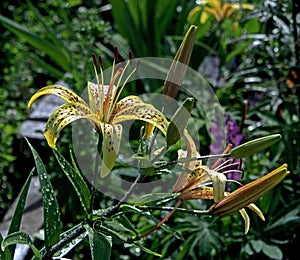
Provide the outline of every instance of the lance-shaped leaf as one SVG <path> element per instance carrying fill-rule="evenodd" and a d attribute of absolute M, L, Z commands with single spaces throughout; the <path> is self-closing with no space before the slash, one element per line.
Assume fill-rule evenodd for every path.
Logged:
<path fill-rule="evenodd" d="M 237 159 L 244 158 L 261 151 L 277 142 L 281 139 L 281 135 L 279 134 L 273 134 L 275 135 L 271 135 L 255 139 L 245 143 L 236 147 L 231 150 L 229 156 Z"/>
<path fill-rule="evenodd" d="M 56 159 L 61 167 L 61 168 L 68 178 L 73 186 L 78 196 L 85 213 L 87 216 L 90 205 L 90 193 L 86 183 L 78 170 L 79 169 L 74 169 L 67 161 L 59 151 L 53 149 Z"/>
<path fill-rule="evenodd" d="M 106 260 L 107 260 L 111 259 L 112 239 L 110 236 L 107 236 L 93 229 L 87 225 L 85 225 L 86 230 L 87 229 L 90 242 L 91 255 L 93 260 L 101 259 Z"/>
<path fill-rule="evenodd" d="M 187 98 L 180 107 L 179 107 L 174 115 L 171 120 L 168 127 L 166 137 L 167 145 L 170 146 L 176 143 L 180 138 L 183 134 L 184 130 L 185 129 L 193 106 L 194 100 L 193 98 Z"/>
<path fill-rule="evenodd" d="M 187 32 L 175 56 L 168 73 L 165 81 L 164 86 L 163 95 L 165 95 L 172 98 L 176 97 L 185 76 L 191 56 L 192 50 L 194 45 L 197 28 L 195 25 L 192 25 Z"/>
<path fill-rule="evenodd" d="M 20 227 L 23 213 L 24 207 L 25 207 L 26 199 L 30 183 L 34 170 L 35 169 L 32 169 L 20 193 L 16 208 L 12 218 L 10 226 L 8 232 L 8 234 L 10 234 L 18 231 Z M 11 255 L 15 255 L 14 254 L 15 247 L 9 247 L 9 248 Z"/>
<path fill-rule="evenodd" d="M 61 224 L 58 204 L 57 201 L 54 190 L 51 184 L 50 180 L 43 163 L 41 159 L 35 149 L 31 145 L 27 139 L 26 139 L 29 146 L 32 152 L 35 162 L 41 186 L 41 190 L 43 203 L 44 213 L 44 219 L 45 241 L 45 246 L 48 247 L 52 246 L 58 242 L 61 231 L 62 224 Z"/>
<path fill-rule="evenodd" d="M 220 216 L 232 213 L 243 208 L 256 201 L 270 190 L 280 183 L 289 173 L 287 169 L 287 165 L 285 164 L 268 174 L 262 177 L 239 188 L 231 193 L 220 201 L 212 205 L 210 209 L 211 214 Z"/>
<path fill-rule="evenodd" d="M 42 260 L 42 258 L 39 252 L 39 251 L 34 245 L 29 235 L 26 233 L 19 231 L 8 235 L 2 242 L 1 245 L 1 249 L 4 250 L 7 246 L 19 244 L 24 244 L 29 245 L 34 254 L 34 255 L 38 260 Z"/>

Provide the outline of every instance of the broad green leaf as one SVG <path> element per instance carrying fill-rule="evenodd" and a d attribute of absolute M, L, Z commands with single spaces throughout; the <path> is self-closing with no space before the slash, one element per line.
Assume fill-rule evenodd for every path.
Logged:
<path fill-rule="evenodd" d="M 263 253 L 271 259 L 277 259 L 279 260 L 283 258 L 283 254 L 281 250 L 278 246 L 270 245 L 269 245 L 265 243 L 263 243 L 262 250 Z"/>
<path fill-rule="evenodd" d="M 90 244 L 92 259 L 95 260 L 101 259 L 102 260 L 110 260 L 111 254 L 112 245 L 112 241 L 111 237 L 105 235 L 98 232 L 94 230 L 90 227 L 86 226 L 88 232 L 90 243 L 88 244 Z"/>
<path fill-rule="evenodd" d="M 73 186 L 77 194 L 86 215 L 88 214 L 88 212 L 90 205 L 90 193 L 87 185 L 79 171 L 71 166 L 63 156 L 58 150 L 53 150 L 55 156 L 61 168 L 68 178 Z"/>
<path fill-rule="evenodd" d="M 27 195 L 30 183 L 34 170 L 35 169 L 32 169 L 20 193 L 20 194 L 15 211 L 12 217 L 11 223 L 9 228 L 8 233 L 9 234 L 16 232 L 19 230 L 22 218 L 23 211 L 25 206 L 26 200 Z M 9 247 L 9 248 L 11 255 L 14 255 L 15 247 L 13 246 L 14 247 Z"/>
<path fill-rule="evenodd" d="M 276 233 L 280 231 L 283 227 L 288 227 L 292 226 L 292 223 L 299 223 L 300 219 L 299 215 L 300 211 L 299 207 L 295 207 L 295 208 L 291 210 L 286 213 L 285 211 L 280 214 L 279 216 L 282 216 L 277 220 L 275 221 L 271 224 L 267 226 L 264 230 L 266 232 L 272 232 L 272 233 L 276 232 Z"/>
<path fill-rule="evenodd" d="M 182 136 L 187 124 L 192 108 L 193 108 L 194 100 L 193 98 L 187 98 L 183 103 L 177 110 L 176 112 L 172 118 L 168 127 L 166 137 L 167 145 L 170 146 L 176 143 L 181 137 Z"/>
<path fill-rule="evenodd" d="M 39 177 L 41 188 L 44 212 L 44 220 L 45 242 L 45 247 L 51 247 L 59 241 L 59 237 L 61 230 L 62 225 L 60 220 L 60 216 L 59 209 L 56 197 L 48 175 L 41 159 L 35 149 L 31 145 L 27 139 L 26 140 L 31 150 L 33 155 L 36 166 L 37 172 Z"/>
<path fill-rule="evenodd" d="M 252 240 L 251 242 L 250 240 L 251 246 L 256 253 L 259 253 L 262 249 L 263 245 L 263 241 L 261 240 Z"/>
<path fill-rule="evenodd" d="M 36 258 L 37 259 L 42 260 L 42 258 L 39 252 L 39 251 L 34 245 L 29 235 L 26 233 L 20 231 L 10 234 L 2 241 L 1 246 L 2 250 L 5 250 L 6 247 L 12 245 L 21 244 L 25 244 L 29 245 L 34 254 L 34 255 Z"/>

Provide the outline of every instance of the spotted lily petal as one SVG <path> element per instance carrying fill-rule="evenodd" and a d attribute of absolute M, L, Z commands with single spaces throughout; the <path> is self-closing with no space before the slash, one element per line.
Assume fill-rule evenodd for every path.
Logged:
<path fill-rule="evenodd" d="M 84 100 L 75 93 L 68 89 L 68 88 L 58 85 L 50 85 L 41 89 L 32 96 L 28 104 L 29 109 L 32 105 L 40 96 L 48 94 L 52 94 L 57 96 L 61 98 L 68 103 L 79 103 L 87 106 L 87 105 Z"/>
<path fill-rule="evenodd" d="M 47 122 L 45 131 L 44 135 L 48 143 L 51 148 L 56 149 L 56 142 L 58 138 L 60 131 L 69 124 L 76 120 L 85 118 L 97 122 L 97 115 L 93 114 L 89 108 L 85 105 L 79 103 L 77 104 L 71 104 L 67 103 L 59 107 L 52 113 Z"/>
<path fill-rule="evenodd" d="M 115 115 L 111 123 L 114 124 L 122 122 L 129 120 L 141 120 L 149 123 L 155 126 L 156 127 L 165 135 L 167 130 L 168 122 L 164 115 L 150 104 L 142 103 L 144 104 L 134 104 L 118 111 Z"/>
<path fill-rule="evenodd" d="M 112 112 L 110 120 L 112 121 L 116 115 L 117 114 L 121 112 L 125 109 L 132 106 L 137 105 L 142 105 L 146 104 L 142 101 L 142 99 L 137 96 L 136 96 L 131 95 L 124 98 L 117 102 L 117 103 L 113 111 Z"/>
<path fill-rule="evenodd" d="M 101 124 L 102 133 L 103 137 L 102 150 L 103 151 L 102 158 L 101 177 L 103 178 L 107 176 L 111 171 L 115 163 L 119 149 L 122 135 L 122 126 L 119 124 L 113 124 L 115 125 L 107 124 Z"/>
<path fill-rule="evenodd" d="M 197 187 L 193 189 L 189 190 L 187 190 L 181 193 L 178 198 L 182 200 L 200 199 L 205 199 L 212 200 L 214 197 L 213 193 L 213 189 L 212 187 L 208 187 L 205 186 L 201 187 Z"/>

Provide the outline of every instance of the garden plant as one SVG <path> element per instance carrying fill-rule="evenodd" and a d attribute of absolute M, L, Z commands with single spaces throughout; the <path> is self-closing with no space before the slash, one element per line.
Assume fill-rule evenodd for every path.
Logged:
<path fill-rule="evenodd" d="M 299 154 L 299 98 L 299 53 L 297 12 L 300 6 L 294 1 L 247 1 L 156 1 L 112 0 L 99 3 L 68 2 L 66 6 L 59 0 L 44 5 L 27 2 L 19 9 L 5 1 L 1 4 L 22 13 L 26 10 L 32 21 L 0 14 L 0 23 L 7 30 L 1 39 L 8 42 L 5 48 L 16 53 L 16 59 L 26 58 L 35 64 L 31 69 L 24 69 L 23 75 L 43 76 L 41 82 L 33 80 L 34 88 L 22 83 L 20 91 L 26 93 L 27 101 L 18 96 L 20 121 L 25 120 L 26 116 L 45 95 L 53 95 L 64 101 L 47 119 L 42 147 L 51 153 L 47 158 L 35 146 L 35 142 L 24 136 L 21 148 L 27 150 L 34 166 L 27 172 L 19 172 L 15 164 L 18 159 L 8 147 L 18 133 L 17 126 L 4 115 L 0 122 L 1 136 L 1 154 L 0 174 L 2 187 L 12 192 L 14 180 L 6 174 L 14 174 L 20 188 L 15 211 L 7 234 L 0 236 L 0 259 L 13 259 L 17 243 L 30 246 L 29 257 L 35 259 L 126 259 L 134 257 L 145 259 L 197 259 L 201 258 L 247 259 L 253 257 L 287 259 L 293 257 L 299 241 Z M 40 233 L 33 237 L 20 229 L 26 198 L 33 175 L 38 175 L 42 199 L 44 224 Z M 13 60 L 1 77 L 6 86 L 1 91 L 1 100 L 10 94 L 7 88 L 21 81 L 7 75 L 14 71 Z M 99 11 L 102 23 L 96 23 L 90 17 Z M 13 51 L 10 47 L 17 40 L 11 35 L 16 35 L 19 40 Z M 5 109 L 15 106 L 6 102 L 1 105 Z M 46 7 L 51 7 L 48 17 L 44 12 Z M 8 207 L 2 201 L 5 193 L 0 191 L 2 205 Z M 29 27 L 35 20 L 39 26 Z M 21 49 L 26 47 L 26 52 L 21 54 Z M 86 24 L 80 24 L 80 16 Z M 56 83 L 62 79 L 66 84 Z"/>

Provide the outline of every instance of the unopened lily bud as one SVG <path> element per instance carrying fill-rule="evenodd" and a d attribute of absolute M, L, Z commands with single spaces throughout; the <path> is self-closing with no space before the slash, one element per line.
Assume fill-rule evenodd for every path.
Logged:
<path fill-rule="evenodd" d="M 287 165 L 285 164 L 268 174 L 262 177 L 239 188 L 231 193 L 220 201 L 212 205 L 210 209 L 210 214 L 217 215 L 221 216 L 232 213 L 243 208 L 256 201 L 265 194 L 281 182 L 289 173 L 287 169 Z"/>
<path fill-rule="evenodd" d="M 198 26 L 192 25 L 187 32 L 176 54 L 169 70 L 165 81 L 164 86 L 163 94 L 169 97 L 174 98 L 177 94 L 184 78 L 187 70 L 195 40 L 197 28 Z"/>
<path fill-rule="evenodd" d="M 235 159 L 243 158 L 247 157 L 251 155 L 261 151 L 277 142 L 281 139 L 281 135 L 279 134 L 273 134 L 275 135 L 271 135 L 252 140 L 236 147 L 232 149 L 230 153 L 230 157 L 237 158 Z"/>

